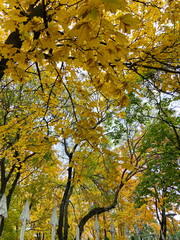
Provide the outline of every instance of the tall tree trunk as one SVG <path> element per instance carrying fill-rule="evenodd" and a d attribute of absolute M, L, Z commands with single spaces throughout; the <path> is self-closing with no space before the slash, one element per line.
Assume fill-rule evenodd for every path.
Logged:
<path fill-rule="evenodd" d="M 64 239 L 67 240 L 68 238 L 69 223 L 68 222 L 68 213 L 69 201 L 70 197 L 72 194 L 73 190 L 73 186 L 71 186 L 69 192 L 67 200 L 65 205 L 64 214 Z"/>
<path fill-rule="evenodd" d="M 1 177 L 1 181 L 0 196 L 0 200 L 5 192 L 7 181 L 6 182 L 5 169 L 5 159 L 3 159 L 5 158 L 1 159 L 0 163 Z M 4 225 L 4 217 L 2 216 L 0 216 L 0 236 L 1 236 L 3 231 Z"/>
<path fill-rule="evenodd" d="M 75 169 L 74 172 L 72 167 L 69 167 L 68 170 L 68 177 L 65 190 L 63 196 L 60 206 L 59 221 L 57 232 L 58 238 L 60 240 L 67 240 L 68 238 L 68 210 L 69 200 L 73 190 L 73 188 L 72 184 L 75 173 Z M 70 165 L 73 157 L 73 155 L 74 153 L 78 145 L 79 144 L 75 144 L 71 153 L 68 150 L 66 139 L 64 139 L 64 148 L 65 152 L 69 159 L 69 163 Z"/>
<path fill-rule="evenodd" d="M 166 234 L 167 232 L 166 215 L 165 209 L 163 207 L 162 212 L 162 218 L 160 226 L 161 227 L 160 231 L 160 235 L 159 240 L 166 240 L 167 238 Z"/>
<path fill-rule="evenodd" d="M 59 223 L 57 231 L 58 237 L 59 240 L 67 240 L 68 238 L 68 211 L 69 199 L 72 193 L 72 187 L 73 171 L 72 167 L 69 167 L 68 170 L 68 177 L 66 185 L 66 187 L 60 206 Z"/>

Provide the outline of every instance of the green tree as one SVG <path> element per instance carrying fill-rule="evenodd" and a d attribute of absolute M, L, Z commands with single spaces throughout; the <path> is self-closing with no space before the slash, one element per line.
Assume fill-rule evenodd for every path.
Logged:
<path fill-rule="evenodd" d="M 156 122 L 150 126 L 148 133 L 143 140 L 142 150 L 144 147 L 149 150 L 147 153 L 147 157 L 149 160 L 147 164 L 147 168 L 145 172 L 142 177 L 140 182 L 136 189 L 136 202 L 138 206 L 151 201 L 156 211 L 156 216 L 161 228 L 160 237 L 159 239 L 163 239 L 163 235 L 166 240 L 166 215 L 168 211 L 174 209 L 175 205 L 179 206 L 179 191 L 180 187 L 179 174 L 179 167 L 178 163 L 179 155 L 179 151 L 171 140 L 172 132 L 171 128 L 166 125 L 168 124 L 161 122 Z"/>

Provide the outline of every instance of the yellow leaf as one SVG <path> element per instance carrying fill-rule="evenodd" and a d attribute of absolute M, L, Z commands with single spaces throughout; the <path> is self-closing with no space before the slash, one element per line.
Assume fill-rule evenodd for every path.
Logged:
<path fill-rule="evenodd" d="M 135 170 L 134 169 L 134 166 L 130 163 L 126 162 L 128 163 L 124 163 L 120 166 L 122 166 L 122 168 L 127 169 L 131 171 Z"/>
<path fill-rule="evenodd" d="M 115 13 L 117 9 L 124 10 L 125 10 L 127 5 L 126 1 L 122 0 L 103 0 L 103 2 L 105 6 L 106 11 L 110 11 L 114 13 Z"/>
<path fill-rule="evenodd" d="M 130 33 L 130 30 L 133 29 L 137 29 L 140 22 L 137 18 L 133 17 L 133 15 L 129 13 L 127 14 L 125 14 L 125 15 L 118 18 L 120 21 L 120 28 L 124 30 L 124 32 Z"/>
<path fill-rule="evenodd" d="M 75 25 L 76 26 L 72 29 L 71 34 L 71 35 L 73 34 L 77 37 L 78 37 L 77 41 L 79 45 L 83 44 L 84 40 L 87 40 L 88 41 L 90 37 L 91 27 L 89 22 L 83 22 L 85 21 L 81 22 Z"/>

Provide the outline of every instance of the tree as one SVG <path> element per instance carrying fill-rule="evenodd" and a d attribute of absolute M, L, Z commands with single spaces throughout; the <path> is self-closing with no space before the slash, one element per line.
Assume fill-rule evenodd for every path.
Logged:
<path fill-rule="evenodd" d="M 136 190 L 137 198 L 136 202 L 140 205 L 148 201 L 148 202 L 152 201 L 156 210 L 156 215 L 159 223 L 161 227 L 160 238 L 158 239 L 163 239 L 163 235 L 166 240 L 166 215 L 168 211 L 173 209 L 176 203 L 178 206 L 179 192 L 179 168 L 177 160 L 179 156 L 179 152 L 176 148 L 171 142 L 167 140 L 168 135 L 167 130 L 163 124 L 160 123 L 152 125 L 149 133 L 144 140 L 144 144 L 150 144 L 151 152 L 153 156 L 151 160 L 147 165 L 147 169 L 144 174 Z"/>
<path fill-rule="evenodd" d="M 178 117 L 174 114 L 174 110 L 170 109 L 169 107 L 172 102 L 172 98 L 166 98 L 164 93 L 164 97 L 159 97 L 160 101 L 154 98 L 156 102 L 158 111 L 155 113 L 153 118 L 155 119 L 149 127 L 148 133 L 144 137 L 142 145 L 142 150 L 146 149 L 148 155 L 147 156 L 150 160 L 147 164 L 147 168 L 136 190 L 137 197 L 136 201 L 139 206 L 148 201 L 149 202 L 153 199 L 154 208 L 156 209 L 156 215 L 159 223 L 161 227 L 160 232 L 160 239 L 166 238 L 167 225 L 166 221 L 166 215 L 168 211 L 173 209 L 176 203 L 178 206 L 179 190 L 179 169 L 178 162 L 179 152 Z M 152 151 L 150 156 L 149 151 Z"/>
<path fill-rule="evenodd" d="M 25 203 L 27 199 L 30 205 L 30 221 L 27 222 L 26 239 L 32 239 L 40 240 L 51 237 L 51 227 L 49 223 L 53 208 L 57 204 L 57 200 L 55 196 L 60 195 L 56 185 L 61 183 L 58 180 L 59 172 L 62 170 L 59 162 L 55 156 L 45 156 L 47 164 L 42 164 L 42 160 L 39 162 L 33 162 L 32 164 L 26 165 L 26 169 L 22 172 L 14 192 L 11 199 L 11 203 L 8 212 L 8 217 L 5 222 L 4 229 L 2 234 L 1 239 L 5 240 L 9 240 L 13 238 L 15 240 L 19 239 L 22 223 L 19 218 Z M 45 162 L 43 159 L 43 163 Z"/>
<path fill-rule="evenodd" d="M 38 104 L 38 102 L 32 104 L 32 98 L 34 98 L 31 93 L 28 94 L 29 90 L 28 89 L 30 83 L 24 84 L 13 84 L 10 80 L 6 79 L 1 82 L 1 91 L 0 95 L 1 101 L 0 122 L 1 132 L 0 142 L 1 150 L 1 160 L 0 164 L 1 168 L 1 187 L 0 191 L 1 197 L 5 192 L 7 196 L 7 208 L 9 209 L 10 204 L 13 194 L 22 174 L 25 170 L 27 166 L 26 164 L 31 165 L 35 163 L 39 163 L 50 150 L 51 146 L 45 137 L 44 131 L 41 126 L 37 123 L 37 116 L 34 112 L 33 108 L 30 107 L 34 104 Z M 2 218 L 0 232 L 2 234 L 4 223 L 4 218 Z"/>
<path fill-rule="evenodd" d="M 3 91 L 9 90 L 9 83 L 13 89 L 17 86 L 25 85 L 27 91 L 33 93 L 33 102 L 29 99 L 32 104 L 25 103 L 25 108 L 21 109 L 22 115 L 28 116 L 22 123 L 12 116 L 9 125 L 5 123 L 3 128 L 7 129 L 10 124 L 13 128 L 13 134 L 20 135 L 22 142 L 16 137 L 14 154 L 21 147 L 21 154 L 24 154 L 22 143 L 30 132 L 33 136 L 31 140 L 32 145 L 26 149 L 30 155 L 25 156 L 25 159 L 18 159 L 17 155 L 13 156 L 21 167 L 21 162 L 27 162 L 27 156 L 32 157 L 38 153 L 40 155 L 38 159 L 42 159 L 48 147 L 51 151 L 51 146 L 59 141 L 64 152 L 67 163 L 68 174 L 64 194 L 60 206 L 60 218 L 58 232 L 59 238 L 67 239 L 68 223 L 66 218 L 70 196 L 74 187 L 73 183 L 77 171 L 83 159 L 76 160 L 75 155 L 79 150 L 106 154 L 108 147 L 102 147 L 105 142 L 103 123 L 111 110 L 122 114 L 122 108 L 129 104 L 128 94 L 139 89 L 143 81 L 138 81 L 137 76 L 143 77 L 145 83 L 150 79 L 143 75 L 146 70 L 159 70 L 163 80 L 158 79 L 155 84 L 160 90 L 177 91 L 179 70 L 178 63 L 178 9 L 179 5 L 175 0 L 169 1 L 155 1 L 148 2 L 132 0 L 100 0 L 96 1 L 90 0 L 67 0 L 58 1 L 52 0 L 24 0 L 20 2 L 15 0 L 8 1 L 4 0 L 0 3 L 1 29 L 1 46 L 0 77 L 4 82 Z M 93 209 L 81 219 L 79 225 L 82 231 L 86 221 L 96 214 L 102 213 L 116 206 L 118 194 L 124 183 L 120 181 L 115 193 L 113 202 L 106 207 L 98 207 Z M 125 175 L 127 179 L 135 173 L 125 165 Z M 4 165 L 2 160 L 2 171 L 1 182 L 4 178 Z M 20 176 L 19 165 L 12 165 L 18 169 L 18 180 Z M 6 138 L 2 142 L 4 154 L 4 147 L 7 143 Z M 135 158 L 135 167 L 141 162 Z M 31 83 L 33 78 L 36 84 Z M 24 93 L 24 98 L 29 94 Z M 26 125 L 27 132 L 23 129 Z M 9 155 L 9 162 L 12 163 L 11 159 Z"/>
<path fill-rule="evenodd" d="M 160 70 L 166 73 L 163 88 L 177 89 L 177 73 L 179 72 L 177 63 L 178 55 L 178 10 L 179 4 L 175 1 L 163 1 L 148 3 L 141 1 L 134 1 L 116 0 L 112 2 L 107 0 L 91 1 L 65 1 L 61 2 L 40 0 L 34 1 L 21 1 L 21 5 L 18 1 L 4 1 L 1 3 L 2 19 L 2 29 L 5 33 L 2 38 L 2 42 L 1 79 L 4 74 L 13 76 L 13 79 L 19 81 L 27 81 L 31 75 L 36 74 L 42 87 L 44 75 L 48 76 L 57 75 L 58 68 L 56 64 L 60 62 L 66 63 L 66 71 L 72 78 L 76 77 L 73 73 L 79 68 L 86 70 L 89 74 L 93 85 L 100 90 L 106 95 L 117 97 L 118 92 L 122 94 L 120 100 L 125 100 L 124 90 L 129 91 L 135 84 L 133 72 L 141 74 L 141 69 L 149 69 Z M 131 77 L 128 82 L 127 70 L 131 73 Z M 172 77 L 171 81 L 168 80 L 171 73 Z M 111 88 L 111 92 L 107 91 L 107 87 Z M 10 48 L 11 52 L 7 54 Z"/>
<path fill-rule="evenodd" d="M 120 144 L 124 139 L 125 133 L 127 130 L 127 140 L 131 155 L 137 156 L 144 160 L 143 169 L 144 173 L 138 186 L 136 192 L 136 202 L 138 206 L 142 206 L 143 203 L 150 204 L 151 200 L 151 196 L 155 198 L 157 212 L 157 216 L 161 229 L 160 240 L 163 236 L 162 235 L 166 236 L 166 214 L 170 209 L 176 211 L 179 204 L 178 200 L 179 196 L 179 169 L 178 165 L 179 149 L 179 132 L 178 134 L 179 126 L 179 119 L 174 108 L 177 98 L 177 93 L 172 94 L 163 92 L 150 84 L 146 83 L 143 90 L 137 92 L 143 96 L 147 96 L 140 99 L 134 93 L 130 95 L 130 106 L 126 110 L 126 116 L 125 120 L 114 119 L 113 128 L 109 133 L 115 144 Z M 140 142 L 137 140 L 138 145 L 133 143 L 131 137 L 137 132 L 142 134 L 140 138 Z M 131 127 L 129 129 L 128 123 Z"/>

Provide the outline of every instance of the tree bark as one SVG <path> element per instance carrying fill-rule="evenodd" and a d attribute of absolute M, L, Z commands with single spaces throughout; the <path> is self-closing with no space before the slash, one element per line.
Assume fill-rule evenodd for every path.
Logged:
<path fill-rule="evenodd" d="M 69 167 L 68 170 L 68 177 L 65 191 L 60 205 L 60 206 L 59 223 L 57 232 L 59 240 L 67 240 L 68 231 L 67 224 L 67 219 L 65 225 L 65 220 L 67 212 L 69 199 L 71 194 L 70 193 L 72 181 L 72 167 Z M 63 230 L 64 228 L 64 232 L 63 234 Z M 66 239 L 65 237 L 66 234 Z"/>
<path fill-rule="evenodd" d="M 60 240 L 67 240 L 68 238 L 68 210 L 69 200 L 73 190 L 73 188 L 72 184 L 75 173 L 76 172 L 72 170 L 74 169 L 70 166 L 68 169 L 68 178 L 66 183 L 66 187 L 63 196 L 60 206 L 59 221 L 57 232 L 58 238 Z M 68 148 L 67 143 L 65 138 L 64 140 L 64 148 L 65 152 L 69 159 L 69 164 L 71 164 L 74 152 L 75 152 L 78 145 L 79 144 L 75 144 L 71 152 L 68 151 Z"/>
<path fill-rule="evenodd" d="M 162 209 L 162 214 L 161 212 L 162 216 L 162 219 L 160 225 L 161 229 L 160 230 L 160 235 L 159 240 L 166 240 L 167 238 L 166 234 L 167 232 L 166 215 L 165 209 Z"/>
<path fill-rule="evenodd" d="M 0 196 L 0 200 L 5 192 L 7 181 L 6 182 L 5 170 L 6 172 L 5 167 L 5 159 L 3 159 L 5 158 L 1 159 L 0 163 L 1 173 L 1 183 Z M 0 216 L 0 236 L 1 236 L 3 231 L 4 225 L 4 217 L 2 216 Z"/>

